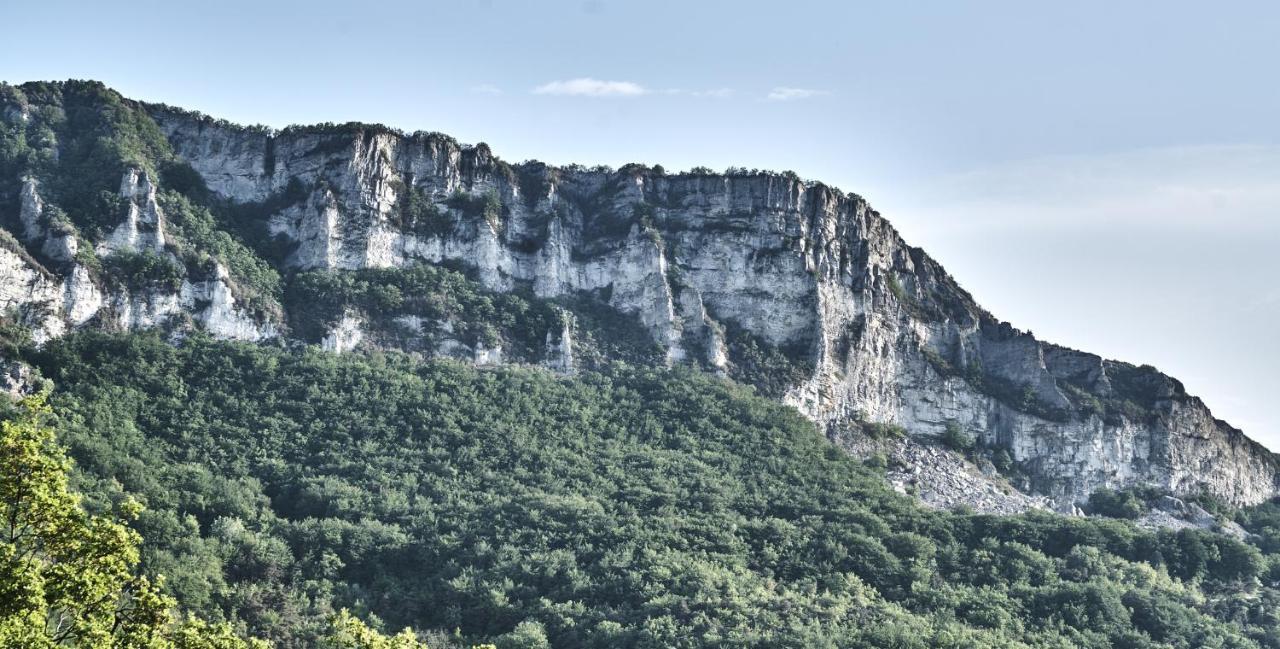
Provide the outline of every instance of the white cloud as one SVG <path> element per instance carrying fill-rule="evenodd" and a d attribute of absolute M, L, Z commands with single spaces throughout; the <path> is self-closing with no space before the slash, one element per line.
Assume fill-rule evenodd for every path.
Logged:
<path fill-rule="evenodd" d="M 495 85 L 489 84 L 479 84 L 469 88 L 470 92 L 478 94 L 491 95 L 495 96 L 503 94 L 503 90 Z"/>
<path fill-rule="evenodd" d="M 619 97 L 638 96 L 648 94 L 648 90 L 639 84 L 628 81 L 608 81 L 591 78 L 576 78 L 576 79 L 552 81 L 537 87 L 532 91 L 536 94 L 574 96 L 605 97 Z"/>
<path fill-rule="evenodd" d="M 806 99 L 829 94 L 830 92 L 823 90 L 789 87 L 774 87 L 768 94 L 766 98 L 771 101 L 789 101 Z"/>
<path fill-rule="evenodd" d="M 534 88 L 532 93 L 548 95 L 601 97 L 628 97 L 648 95 L 682 96 L 700 98 L 715 98 L 720 99 L 732 97 L 736 92 L 733 88 L 723 87 L 709 88 L 692 90 L 683 88 L 671 88 L 651 89 L 634 82 L 624 81 L 608 81 L 591 78 L 577 78 L 575 79 L 553 81 Z"/>

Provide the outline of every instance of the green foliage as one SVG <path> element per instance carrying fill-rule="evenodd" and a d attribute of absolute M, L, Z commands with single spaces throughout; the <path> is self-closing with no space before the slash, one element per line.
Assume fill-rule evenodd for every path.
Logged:
<path fill-rule="evenodd" d="M 368 319 L 367 326 L 381 338 L 394 341 L 398 347 L 433 349 L 444 335 L 472 346 L 479 344 L 491 349 L 501 344 L 506 358 L 530 362 L 543 360 L 548 332 L 559 336 L 568 317 L 573 320 L 574 356 L 589 368 L 615 359 L 647 364 L 659 363 L 661 356 L 648 332 L 630 318 L 586 296 L 567 297 L 552 301 L 538 298 L 526 291 L 497 292 L 487 290 L 460 272 L 432 265 L 421 264 L 403 268 L 350 271 L 314 271 L 295 274 L 289 285 L 285 300 L 294 334 L 302 340 L 317 343 L 345 312 L 353 310 L 375 316 Z M 401 316 L 416 316 L 426 323 L 414 341 L 396 323 Z M 449 334 L 439 330 L 439 324 L 447 324 Z"/>
<path fill-rule="evenodd" d="M 604 295 L 583 292 L 555 298 L 554 303 L 572 315 L 574 323 L 574 355 L 576 360 L 582 361 L 584 366 L 591 368 L 604 366 L 611 362 L 619 362 L 642 366 L 659 366 L 665 363 L 665 352 L 655 341 L 650 331 L 632 314 L 625 314 L 609 306 Z"/>
<path fill-rule="evenodd" d="M 799 415 L 732 384 L 690 371 L 613 367 L 569 379 L 519 367 L 484 370 L 446 362 L 419 363 L 400 355 L 355 356 L 272 349 L 193 338 L 177 349 L 156 337 L 80 334 L 56 342 L 33 359 L 61 388 L 54 398 L 91 504 L 100 508 L 131 494 L 151 507 L 136 523 L 148 539 L 143 560 L 173 576 L 168 585 L 192 611 L 290 646 L 313 646 L 331 633 L 329 621 L 342 606 L 375 613 L 395 628 L 410 626 L 439 646 L 486 642 L 501 646 L 619 647 L 668 646 L 972 646 L 976 647 L 1273 646 L 1266 603 L 1280 601 L 1272 587 L 1257 582 L 1271 564 L 1254 547 L 1200 530 L 1149 532 L 1120 521 L 1037 514 L 1006 518 L 925 510 L 888 489 L 878 472 L 840 453 Z"/>
<path fill-rule="evenodd" d="M 1273 500 L 1251 507 L 1242 509 L 1235 513 L 1234 519 L 1247 531 L 1254 536 L 1254 541 L 1262 551 L 1268 554 L 1280 554 L 1280 499 Z"/>
<path fill-rule="evenodd" d="M 797 341 L 784 347 L 775 346 L 728 320 L 724 325 L 725 341 L 730 363 L 728 370 L 729 375 L 737 381 L 756 386 L 763 395 L 776 398 L 782 397 L 787 389 L 810 378 L 815 370 L 815 361 L 808 341 Z"/>
<path fill-rule="evenodd" d="M 86 241 L 98 241 L 124 218 L 128 206 L 120 194 L 121 179 L 127 169 L 137 168 L 162 186 L 157 198 L 168 219 L 169 250 L 192 268 L 207 268 L 215 259 L 227 268 L 236 299 L 261 315 L 279 317 L 280 277 L 264 257 L 278 252 L 265 228 L 265 214 L 258 210 L 276 211 L 306 195 L 300 183 L 291 183 L 285 190 L 262 204 L 238 205 L 214 199 L 196 170 L 175 158 L 163 133 L 142 107 L 95 82 L 70 81 L 63 83 L 38 83 L 4 87 L 0 95 L 0 112 L 26 111 L 28 120 L 0 121 L 0 197 L 17 195 L 17 180 L 29 174 L 39 179 L 49 228 L 82 237 L 77 259 L 95 272 L 101 271 L 134 288 L 176 288 L 186 270 L 154 253 L 116 254 L 109 260 L 99 261 Z"/>
<path fill-rule="evenodd" d="M 305 200 L 312 190 L 295 177 L 289 180 L 285 187 L 258 202 L 238 202 L 210 197 L 202 198 L 199 191 L 186 196 L 194 203 L 206 206 L 215 218 L 218 227 L 224 230 L 246 247 L 274 267 L 282 267 L 294 247 L 282 236 L 273 234 L 269 231 L 268 222 L 270 216 Z"/>
<path fill-rule="evenodd" d="M 103 267 L 108 276 L 118 281 L 133 290 L 145 290 L 158 289 L 172 291 L 179 289 L 186 274 L 185 267 L 168 255 L 149 250 L 138 252 L 120 250 L 103 259 Z"/>
<path fill-rule="evenodd" d="M 392 637 L 385 636 L 350 614 L 347 609 L 341 609 L 331 622 L 331 629 L 320 645 L 325 649 L 427 649 L 427 645 L 419 641 L 414 633 L 408 627 Z"/>
<path fill-rule="evenodd" d="M 453 231 L 454 223 L 450 215 L 436 205 L 428 194 L 422 188 L 400 184 L 397 193 L 399 199 L 395 215 L 398 220 L 396 224 L 402 231 L 425 237 L 445 237 Z"/>
<path fill-rule="evenodd" d="M 1101 488 L 1091 494 L 1088 503 L 1090 513 L 1116 518 L 1135 520 L 1146 511 L 1147 506 L 1132 490 L 1115 490 L 1108 488 Z"/>
<path fill-rule="evenodd" d="M 191 267 L 207 267 L 209 260 L 223 263 L 231 278 L 231 287 L 238 301 L 249 308 L 261 314 L 269 314 L 278 318 L 282 296 L 281 279 L 278 271 L 269 263 L 227 231 L 219 228 L 216 217 L 207 207 L 195 204 L 185 196 L 175 191 L 164 191 L 159 194 L 158 200 L 167 217 L 169 234 L 186 252 Z"/>
<path fill-rule="evenodd" d="M 504 214 L 505 208 L 499 195 L 493 189 L 480 194 L 468 193 L 458 190 L 445 201 L 448 206 L 461 212 L 464 217 L 471 218 L 482 218 L 497 232 L 501 233 L 504 225 L 502 218 Z"/>
<path fill-rule="evenodd" d="M 498 637 L 495 643 L 497 649 L 551 649 L 544 625 L 538 621 L 527 620 L 517 624 L 513 630 Z"/>
<path fill-rule="evenodd" d="M 882 440 L 887 439 L 892 440 L 905 438 L 907 433 L 903 427 L 897 424 L 884 422 L 859 422 L 862 431 L 872 439 Z"/>
<path fill-rule="evenodd" d="M 30 352 L 33 345 L 30 329 L 18 322 L 17 318 L 4 313 L 0 318 L 0 359 L 12 360 Z"/>
<path fill-rule="evenodd" d="M 212 627 L 198 620 L 175 620 L 170 613 L 174 601 L 161 592 L 160 581 L 137 574 L 139 534 L 122 523 L 107 516 L 90 516 L 81 508 L 79 496 L 69 489 L 67 477 L 69 462 L 47 424 L 49 412 L 40 396 L 25 399 L 14 418 L 0 424 L 0 537 L 0 647 L 49 648 L 64 646 L 166 649 L 247 649 L 263 645 L 242 641 L 223 626 Z M 116 504 L 121 518 L 136 519 L 141 507 L 127 497 Z"/>
<path fill-rule="evenodd" d="M 977 441 L 961 428 L 958 423 L 952 420 L 947 420 L 944 426 L 944 432 L 941 439 L 944 445 L 954 451 L 962 453 L 968 453 L 974 450 Z"/>
<path fill-rule="evenodd" d="M 141 168 L 155 178 L 157 162 L 171 155 L 167 141 L 153 121 L 135 105 L 98 82 L 70 81 L 56 84 L 43 83 L 25 84 L 18 89 L 30 115 L 24 128 L 16 125 L 9 128 L 25 131 L 20 134 L 11 129 L 0 147 L 1 167 L 18 173 L 32 173 L 42 180 L 42 186 L 76 226 L 97 240 L 123 217 L 123 207 L 118 192 L 124 171 L 130 167 Z M 10 95 L 9 100 L 17 102 L 18 97 Z"/>
<path fill-rule="evenodd" d="M 1014 459 L 1007 449 L 997 447 L 991 455 L 991 461 L 994 467 L 1002 474 L 1009 475 L 1016 467 Z"/>
<path fill-rule="evenodd" d="M 884 457 L 861 464 L 843 455 L 794 412 L 759 398 L 754 391 L 684 369 L 659 370 L 664 355 L 645 330 L 607 305 L 608 294 L 544 301 L 521 291 L 496 295 L 455 272 L 434 268 L 298 274 L 286 290 L 274 269 L 292 250 L 267 231 L 267 216 L 329 189 L 295 181 L 258 203 L 218 200 L 192 168 L 176 159 L 146 111 L 95 83 L 0 85 L 0 106 L 29 119 L 5 119 L 0 130 L 0 209 L 12 214 L 21 176 L 35 174 L 48 191 L 50 226 L 95 239 L 121 219 L 120 176 L 134 166 L 159 179 L 176 262 L 166 253 L 119 254 L 100 261 L 83 245 L 86 264 L 133 286 L 175 288 L 189 268 L 228 267 L 237 298 L 264 314 L 287 302 L 295 331 L 313 341 L 347 309 L 444 321 L 467 343 L 502 344 L 512 359 L 538 360 L 545 338 L 572 318 L 577 352 L 591 371 L 565 379 L 523 367 L 489 370 L 398 355 L 342 356 L 214 342 L 197 335 L 176 349 L 154 336 L 77 335 L 33 351 L 16 325 L 0 331 L 4 354 L 29 358 L 57 382 L 58 421 L 79 465 L 68 481 L 65 460 L 31 417 L 6 423 L 0 477 L 8 521 L 36 513 L 45 522 L 0 543 L 0 646 L 51 646 L 50 634 L 74 633 L 87 644 L 235 648 L 248 630 L 286 646 L 376 647 L 457 646 L 489 641 L 492 647 L 1231 647 L 1280 646 L 1280 505 L 1241 512 L 1249 543 L 1200 530 L 1145 532 L 1122 520 L 1072 519 L 1040 514 L 1006 518 L 924 510 L 883 484 Z M 730 375 L 773 397 L 813 372 L 808 340 L 782 349 L 729 326 Z M 1182 391 L 1149 367 L 1109 366 L 1115 397 L 1067 389 L 1077 414 L 1135 419 Z M 1027 388 L 924 352 L 934 366 L 1026 412 L 1057 419 Z M 920 317 L 968 317 L 944 282 L 913 282 L 910 293 L 890 274 L 887 289 Z M 393 219 L 422 236 L 448 232 L 455 220 L 418 189 L 405 187 Z M 638 225 L 657 243 L 654 208 L 640 203 L 627 214 L 587 210 L 589 231 L 622 236 Z M 447 207 L 502 232 L 506 205 L 491 192 L 450 196 Z M 312 129 L 321 150 L 345 150 L 380 127 L 326 124 Z M 1129 518 L 1142 493 L 1098 495 L 1097 511 Z M 132 523 L 147 542 L 113 517 L 134 512 L 132 497 L 148 504 Z M 901 437 L 901 427 L 866 423 L 872 437 Z M 974 444 L 949 426 L 944 441 L 961 451 Z M 172 617 L 169 592 L 200 617 Z M 418 630 L 385 637 L 378 618 Z M 537 197 L 541 179 L 519 177 L 524 197 Z M 137 572 L 140 563 L 149 574 L 166 574 L 165 592 Z M 85 492 L 85 512 L 69 487 Z"/>

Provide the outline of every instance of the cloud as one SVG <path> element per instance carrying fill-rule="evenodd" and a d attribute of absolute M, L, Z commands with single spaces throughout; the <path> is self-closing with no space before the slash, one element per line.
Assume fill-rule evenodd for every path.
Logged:
<path fill-rule="evenodd" d="M 609 97 L 624 97 L 644 95 L 650 93 L 647 89 L 636 83 L 628 81 L 608 81 L 591 78 L 574 78 L 576 79 L 552 81 L 537 87 L 532 92 L 536 94 L 570 96 Z"/>
<path fill-rule="evenodd" d="M 830 94 L 828 91 L 814 89 L 787 87 L 774 87 L 768 94 L 766 98 L 771 101 L 787 101 L 800 100 Z"/>
<path fill-rule="evenodd" d="M 470 92 L 478 94 L 491 95 L 495 96 L 503 94 L 503 90 L 491 84 L 480 84 L 470 87 Z"/>
<path fill-rule="evenodd" d="M 629 81 L 608 81 L 591 78 L 576 78 L 568 80 L 559 80 L 546 83 L 533 89 L 534 94 L 569 96 L 604 97 L 631 97 L 644 95 L 681 96 L 699 98 L 713 98 L 720 99 L 732 97 L 736 91 L 727 87 L 720 87 L 691 90 L 677 87 L 654 89 Z"/>

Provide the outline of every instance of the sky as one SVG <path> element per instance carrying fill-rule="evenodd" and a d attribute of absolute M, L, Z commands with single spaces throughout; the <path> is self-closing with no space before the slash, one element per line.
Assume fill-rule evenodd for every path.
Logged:
<path fill-rule="evenodd" d="M 1280 451 L 1280 335 L 1280 85 L 1275 82 L 1280 53 L 1280 4 L 1272 2 L 940 2 L 770 1 L 454 0 L 450 2 L 133 2 L 128 4 L 47 0 L 8 5 L 0 51 L 0 81 L 97 78 L 130 97 L 179 105 L 242 123 L 380 122 L 407 130 L 443 131 L 465 142 L 487 142 L 504 160 L 613 165 L 640 162 L 678 170 L 695 166 L 787 169 L 865 196 L 914 244 L 926 248 L 990 311 L 1043 339 L 1136 363 L 1150 363 L 1178 378 L 1222 418 Z"/>

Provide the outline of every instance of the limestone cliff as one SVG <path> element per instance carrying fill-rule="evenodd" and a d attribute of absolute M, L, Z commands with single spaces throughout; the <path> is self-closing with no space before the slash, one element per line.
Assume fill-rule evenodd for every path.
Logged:
<path fill-rule="evenodd" d="M 317 269 L 347 271 L 443 264 L 466 269 L 493 292 L 518 291 L 551 300 L 571 297 L 609 306 L 644 328 L 667 361 L 697 364 L 761 386 L 837 434 L 857 421 L 892 422 L 923 439 L 956 429 L 1010 455 L 1026 488 L 1067 507 L 1101 486 L 1155 484 L 1182 495 L 1204 490 L 1233 503 L 1256 503 L 1277 493 L 1277 457 L 1210 413 L 1175 380 L 1156 372 L 1042 342 L 985 312 L 933 259 L 910 245 L 861 197 L 787 174 L 747 171 L 670 173 L 640 166 L 609 169 L 503 163 L 484 145 L 464 146 L 445 136 L 354 124 L 272 130 L 241 127 L 173 108 L 125 102 L 157 129 L 189 195 L 239 209 L 238 236 L 270 239 L 276 270 L 286 275 Z M 163 289 L 110 286 L 79 260 L 86 244 L 104 259 L 122 252 L 177 256 L 155 188 L 169 176 L 127 164 L 117 194 L 120 213 L 95 242 L 50 221 L 37 173 L 14 178 L 5 222 L 19 238 L 0 248 L 0 308 L 18 309 L 41 341 L 85 325 L 137 328 L 189 320 L 220 336 L 257 340 L 290 335 L 298 329 L 289 310 L 247 309 L 237 297 L 237 281 L 215 254 L 201 275 L 189 272 Z M 344 313 L 321 338 L 335 351 L 375 343 L 450 354 L 452 325 L 415 313 L 396 313 L 392 337 L 389 314 L 368 309 Z M 517 358 L 571 371 L 576 322 L 570 309 L 545 332 L 545 349 Z M 462 355 L 481 363 L 506 361 L 503 350 L 471 342 Z M 6 128 L 21 128 L 34 101 L 4 107 Z M 431 346 L 413 342 L 426 328 L 435 333 Z"/>

